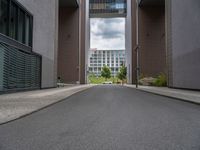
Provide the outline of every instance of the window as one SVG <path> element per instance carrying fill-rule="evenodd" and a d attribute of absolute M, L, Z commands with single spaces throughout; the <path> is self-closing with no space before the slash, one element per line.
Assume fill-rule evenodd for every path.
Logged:
<path fill-rule="evenodd" d="M 16 4 L 15 0 L 0 0 L 0 33 L 1 33 L 12 38 L 13 39 L 17 40 L 19 42 L 31 47 L 32 45 L 32 31 L 33 17 L 17 3 Z"/>
<path fill-rule="evenodd" d="M 25 14 L 21 9 L 19 12 L 19 16 L 18 31 L 18 41 L 21 41 L 19 42 L 24 43 L 24 36 L 25 22 Z"/>
<path fill-rule="evenodd" d="M 10 37 L 17 40 L 17 29 L 18 17 L 17 19 L 18 15 L 17 16 L 18 11 L 17 7 L 12 1 L 11 6 L 11 10 L 10 25 Z"/>
<path fill-rule="evenodd" d="M 31 31 L 30 27 L 31 21 L 29 20 L 31 20 L 29 16 L 27 14 L 25 17 L 25 44 L 31 46 L 31 42 L 30 39 L 32 35 L 31 36 Z"/>
<path fill-rule="evenodd" d="M 3 35 L 8 35 L 8 29 L 9 25 L 8 24 L 9 20 L 8 15 L 9 17 L 8 13 L 9 15 L 9 10 L 8 8 L 9 4 L 8 0 L 0 0 L 0 33 L 5 34 Z"/>

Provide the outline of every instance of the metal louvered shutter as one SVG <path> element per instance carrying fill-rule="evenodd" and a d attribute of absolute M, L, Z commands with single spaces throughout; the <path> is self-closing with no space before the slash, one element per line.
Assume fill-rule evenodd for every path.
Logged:
<path fill-rule="evenodd" d="M 36 89 L 40 88 L 40 80 L 41 64 L 40 66 L 41 61 L 41 57 L 33 53 L 27 53 L 2 43 L 0 43 L 0 91 L 22 90 L 31 89 Z"/>

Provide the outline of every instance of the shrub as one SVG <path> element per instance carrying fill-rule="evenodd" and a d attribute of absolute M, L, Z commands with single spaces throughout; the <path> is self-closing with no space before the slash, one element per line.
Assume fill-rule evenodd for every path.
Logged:
<path fill-rule="evenodd" d="M 153 83 L 153 87 L 154 86 L 162 87 L 167 86 L 167 76 L 163 73 L 162 73 L 159 75 L 158 76 Z"/>

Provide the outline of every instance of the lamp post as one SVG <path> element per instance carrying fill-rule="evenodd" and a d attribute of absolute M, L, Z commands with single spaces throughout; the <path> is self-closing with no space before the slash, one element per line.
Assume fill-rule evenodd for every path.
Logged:
<path fill-rule="evenodd" d="M 135 48 L 136 52 L 136 88 L 138 88 L 139 84 L 139 70 L 140 72 L 139 63 L 139 0 L 136 0 L 136 50 Z"/>

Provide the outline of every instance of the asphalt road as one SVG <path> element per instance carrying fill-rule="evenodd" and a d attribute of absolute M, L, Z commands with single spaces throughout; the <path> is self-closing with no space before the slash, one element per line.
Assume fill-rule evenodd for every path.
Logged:
<path fill-rule="evenodd" d="M 109 86 L 98 86 L 82 92 L 70 97 L 63 101 L 45 109 L 26 117 L 4 125 L 0 125 L 0 150 L 200 150 L 200 106 L 164 97 L 151 94 L 120 86 Z"/>

